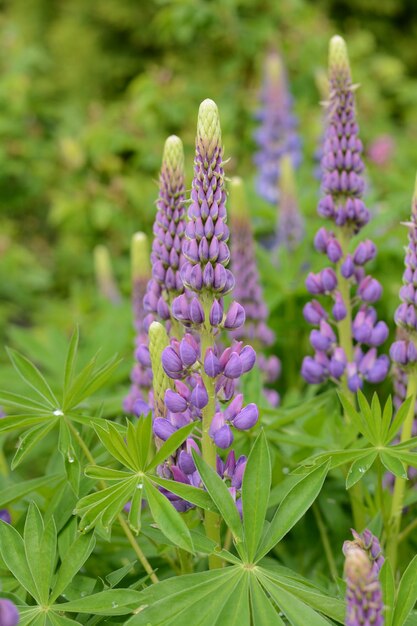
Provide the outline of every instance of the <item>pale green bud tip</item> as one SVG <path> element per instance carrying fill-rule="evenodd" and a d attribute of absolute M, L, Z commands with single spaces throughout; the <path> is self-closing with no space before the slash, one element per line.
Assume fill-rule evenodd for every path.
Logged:
<path fill-rule="evenodd" d="M 145 233 L 141 232 L 137 232 L 132 236 L 131 245 L 131 257 L 132 277 L 133 279 L 146 278 L 150 277 L 151 272 L 150 263 L 149 241 Z"/>
<path fill-rule="evenodd" d="M 249 214 L 246 200 L 245 187 L 243 181 L 240 177 L 233 177 L 229 184 L 230 197 L 229 208 L 232 219 L 249 219 Z"/>
<path fill-rule="evenodd" d="M 266 61 L 266 73 L 268 78 L 273 81 L 278 81 L 282 77 L 283 73 L 283 66 L 282 61 L 280 55 L 276 52 L 272 52 L 267 55 Z"/>
<path fill-rule="evenodd" d="M 329 48 L 329 69 L 332 71 L 344 71 L 350 74 L 350 69 L 348 53 L 346 44 L 343 38 L 338 35 L 331 37 Z"/>
<path fill-rule="evenodd" d="M 212 148 L 220 144 L 221 138 L 221 133 L 219 113 L 216 103 L 210 99 L 206 99 L 200 104 L 197 127 L 197 138 Z"/>
<path fill-rule="evenodd" d="M 181 139 L 175 135 L 171 135 L 166 141 L 164 146 L 163 159 L 163 164 L 172 170 L 184 170 L 184 156 L 183 145 Z"/>
<path fill-rule="evenodd" d="M 169 339 L 165 327 L 160 323 L 155 321 L 150 324 L 148 333 L 149 341 L 149 348 L 153 377 L 153 385 L 155 409 L 157 416 L 163 416 L 165 412 L 164 400 L 165 392 L 171 385 L 170 380 L 165 373 L 162 366 L 162 354 L 164 350 L 169 344 Z"/>

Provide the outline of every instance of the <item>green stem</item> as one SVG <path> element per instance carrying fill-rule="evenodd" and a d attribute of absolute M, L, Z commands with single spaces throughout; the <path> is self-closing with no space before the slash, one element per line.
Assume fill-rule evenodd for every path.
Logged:
<path fill-rule="evenodd" d="M 349 243 L 349 239 L 348 232 L 343 228 L 338 229 L 338 238 L 342 248 L 343 254 L 342 260 L 338 264 L 336 270 L 338 282 L 338 288 L 346 308 L 346 314 L 345 318 L 337 323 L 339 345 L 344 351 L 348 362 L 352 362 L 354 359 L 352 329 L 352 310 L 350 292 L 350 284 L 348 279 L 344 278 L 341 272 L 341 267 L 343 260 L 348 253 Z M 348 491 L 351 502 L 352 511 L 355 527 L 358 531 L 363 530 L 365 526 L 366 520 L 363 501 L 362 485 L 358 482 Z M 353 405 L 356 403 L 355 396 L 348 388 L 347 377 L 346 372 L 341 379 L 341 387 L 343 392 Z M 349 423 L 349 418 L 345 412 L 345 422 Z"/>
<path fill-rule="evenodd" d="M 146 572 L 149 576 L 153 583 L 158 583 L 159 580 L 149 562 L 137 542 L 122 514 L 118 514 L 118 520 L 131 546 Z M 96 464 L 95 460 L 88 447 L 85 443 L 77 429 L 74 426 L 70 420 L 66 420 L 67 423 L 71 431 L 75 437 L 89 463 L 93 465 Z M 104 489 L 108 486 L 104 481 L 100 481 L 99 483 L 102 489 Z"/>
<path fill-rule="evenodd" d="M 193 572 L 193 564 L 191 559 L 191 555 L 183 549 L 179 548 L 180 549 L 177 549 L 178 558 L 180 565 L 180 574 L 188 574 Z"/>
<path fill-rule="evenodd" d="M 384 468 L 381 461 L 379 457 L 377 459 L 377 501 L 379 509 L 380 510 L 383 523 L 383 529 L 387 530 L 387 513 L 385 503 L 383 484 L 384 472 Z"/>
<path fill-rule="evenodd" d="M 323 521 L 320 510 L 318 504 L 314 501 L 312 508 L 320 535 L 321 539 L 328 563 L 329 569 L 334 580 L 337 580 L 338 576 L 338 573 L 333 554 L 326 527 Z"/>
<path fill-rule="evenodd" d="M 391 563 L 392 568 L 395 573 L 397 559 L 399 538 L 406 485 L 406 479 L 396 476 L 393 494 L 390 521 L 388 529 L 389 533 L 389 538 L 387 548 L 387 555 Z M 408 413 L 404 422 L 400 438 L 401 444 L 411 438 L 415 412 L 415 406 L 417 391 L 417 372 L 409 373 L 407 389 L 407 398 L 411 397 L 411 401 Z M 405 463 L 405 473 L 406 475 L 409 467 Z"/>
<path fill-rule="evenodd" d="M 201 371 L 202 379 L 208 394 L 208 404 L 202 410 L 202 454 L 203 458 L 210 467 L 216 471 L 216 447 L 209 433 L 212 420 L 216 410 L 215 397 L 215 379 L 208 376 L 202 366 Z M 221 546 L 220 529 L 220 519 L 219 515 L 210 511 L 204 511 L 204 526 L 207 537 L 213 540 L 219 547 Z M 207 301 L 203 304 L 205 316 L 205 323 L 201 335 L 201 353 L 203 362 L 207 349 L 214 347 L 214 339 L 209 319 L 209 315 L 212 302 Z M 209 555 L 209 569 L 215 569 L 223 566 L 223 561 L 217 555 Z"/>

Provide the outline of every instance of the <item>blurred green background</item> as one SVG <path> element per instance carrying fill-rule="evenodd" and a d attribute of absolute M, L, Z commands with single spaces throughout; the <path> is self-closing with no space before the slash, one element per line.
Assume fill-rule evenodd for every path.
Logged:
<path fill-rule="evenodd" d="M 380 252 L 372 272 L 384 284 L 384 297 L 379 306 L 379 315 L 391 325 L 401 279 L 406 233 L 398 223 L 408 217 L 417 163 L 417 4 L 412 0 L 93 0 L 4 0 L 0 5 L 0 331 L 1 342 L 17 345 L 52 372 L 73 325 L 80 321 L 87 351 L 101 347 L 105 355 L 116 351 L 128 356 L 120 374 L 120 395 L 126 390 L 131 350 L 129 244 L 135 230 L 151 231 L 157 192 L 156 183 L 164 140 L 171 133 L 179 134 L 185 143 L 188 186 L 191 182 L 194 134 L 198 105 L 206 96 L 214 99 L 220 107 L 228 176 L 238 174 L 246 179 L 254 223 L 259 234 L 275 226 L 276 212 L 257 197 L 253 189 L 254 120 L 265 52 L 272 42 L 282 52 L 288 71 L 303 143 L 303 163 L 298 175 L 298 199 L 308 227 L 304 243 L 293 259 L 281 254 L 281 271 L 273 271 L 268 255 L 260 251 L 260 266 L 277 340 L 275 348 L 284 365 L 279 391 L 300 389 L 299 363 L 309 350 L 301 309 L 306 299 L 304 280 L 308 267 L 319 268 L 324 261 L 312 249 L 313 236 L 319 222 L 315 212 L 320 186 L 314 175 L 314 155 L 321 134 L 322 114 L 317 79 L 326 68 L 328 39 L 337 32 L 347 40 L 354 80 L 362 85 L 357 94 L 358 117 L 366 150 L 380 137 L 387 135 L 394 148 L 386 163 L 367 162 L 368 190 L 366 199 L 374 217 L 362 236 L 375 238 Z M 122 300 L 112 304 L 101 294 L 94 273 L 93 250 L 98 243 L 108 246 Z M 2 349 L 0 375 L 10 372 Z"/>

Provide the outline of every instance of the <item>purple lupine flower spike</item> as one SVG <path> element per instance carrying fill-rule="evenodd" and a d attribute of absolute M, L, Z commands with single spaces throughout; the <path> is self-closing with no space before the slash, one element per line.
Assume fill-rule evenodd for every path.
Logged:
<path fill-rule="evenodd" d="M 327 267 L 317 274 L 310 273 L 306 280 L 307 290 L 314 295 L 329 295 L 333 301 L 331 317 L 315 299 L 304 311 L 306 320 L 320 329 L 312 331 L 310 338 L 315 351 L 314 357 L 305 357 L 302 366 L 302 374 L 307 382 L 313 384 L 322 383 L 330 378 L 343 383 L 346 389 L 355 392 L 362 387 L 364 382 L 379 383 L 387 376 L 390 361 L 386 355 L 378 356 L 376 349 L 387 339 L 388 329 L 385 322 L 378 321 L 376 311 L 371 305 L 381 297 L 382 289 L 378 281 L 365 273 L 365 265 L 375 257 L 376 249 L 371 240 L 359 242 L 355 249 L 351 245 L 351 240 L 369 220 L 369 213 L 362 200 L 364 185 L 363 179 L 362 144 L 358 136 L 358 126 L 355 119 L 354 92 L 345 42 L 338 35 L 330 41 L 329 68 L 329 93 L 327 125 L 322 160 L 323 194 L 318 207 L 319 214 L 334 223 L 333 229 L 319 228 L 314 241 L 317 251 L 327 256 L 333 267 Z M 338 333 L 330 332 L 332 321 L 336 326 Z"/>
<path fill-rule="evenodd" d="M 288 153 L 281 158 L 280 165 L 280 195 L 278 225 L 277 239 L 279 245 L 283 245 L 287 250 L 291 251 L 296 248 L 303 238 L 304 234 L 304 221 L 299 209 L 296 194 L 294 171 L 291 157 Z"/>
<path fill-rule="evenodd" d="M 185 205 L 184 158 L 182 142 L 179 138 L 173 135 L 168 138 L 165 143 L 159 185 L 159 195 L 157 203 L 157 212 L 153 229 L 154 237 L 151 256 L 152 270 L 152 278 L 149 283 L 144 302 L 146 312 L 155 314 L 162 320 L 170 320 L 172 300 L 185 291 L 181 276 L 181 271 L 184 260 L 182 253 L 182 244 L 185 228 Z"/>
<path fill-rule="evenodd" d="M 148 413 L 150 409 L 149 394 L 152 383 L 152 374 L 147 341 L 147 335 L 149 319 L 145 312 L 143 302 L 151 272 L 149 260 L 149 244 L 145 233 L 139 232 L 132 237 L 131 252 L 132 278 L 132 303 L 134 327 L 136 332 L 135 345 L 135 362 L 131 374 L 131 387 L 128 395 L 124 400 L 123 407 L 126 412 L 138 416 Z"/>
<path fill-rule="evenodd" d="M 19 622 L 19 612 L 15 604 L 11 600 L 4 598 L 0 598 L 0 626 L 16 626 Z"/>
<path fill-rule="evenodd" d="M 381 587 L 378 578 L 379 572 L 383 562 L 379 542 L 367 528 L 360 536 L 353 530 L 355 541 L 346 541 L 343 546 L 343 552 L 345 556 L 345 562 L 344 573 L 346 581 L 346 617 L 345 622 L 346 626 L 383 626 L 384 622 L 383 612 L 384 608 Z"/>
<path fill-rule="evenodd" d="M 255 140 L 258 146 L 254 159 L 258 172 L 256 180 L 256 188 L 260 196 L 272 204 L 276 205 L 279 199 L 278 183 L 280 175 L 279 164 L 281 157 L 285 154 L 290 154 L 294 168 L 299 165 L 301 158 L 300 141 L 296 131 L 297 127 L 297 121 L 292 111 L 292 98 L 289 92 L 285 69 L 281 58 L 277 51 L 271 50 L 267 55 L 265 62 L 263 85 L 260 96 L 261 106 L 256 116 L 261 124 L 255 134 Z"/>
<path fill-rule="evenodd" d="M 273 383 L 278 378 L 281 367 L 279 359 L 275 356 L 268 357 L 262 354 L 262 348 L 271 346 L 274 342 L 275 338 L 274 332 L 267 326 L 268 311 L 264 298 L 255 256 L 254 239 L 250 217 L 246 203 L 243 181 L 236 176 L 230 183 L 230 210 L 232 235 L 231 256 L 231 266 L 235 279 L 234 296 L 243 307 L 245 311 L 245 324 L 239 328 L 231 331 L 232 336 L 239 340 L 247 341 L 256 348 L 258 355 L 258 363 L 264 375 L 266 383 Z M 275 406 L 279 398 L 275 391 L 273 396 Z"/>

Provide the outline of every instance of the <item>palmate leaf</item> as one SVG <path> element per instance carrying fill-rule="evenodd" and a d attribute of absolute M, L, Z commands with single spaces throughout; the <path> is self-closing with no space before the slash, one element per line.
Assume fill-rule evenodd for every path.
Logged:
<path fill-rule="evenodd" d="M 360 480 L 361 480 L 368 470 L 370 469 L 379 453 L 374 450 L 366 452 L 354 461 L 350 467 L 346 479 L 346 489 L 350 489 L 354 485 Z"/>
<path fill-rule="evenodd" d="M 44 377 L 35 365 L 24 356 L 17 351 L 8 347 L 7 351 L 13 366 L 23 381 L 27 383 L 37 395 L 41 398 L 45 405 L 55 410 L 59 405 L 58 401 Z"/>
<path fill-rule="evenodd" d="M 76 505 L 75 513 L 81 517 L 80 524 L 80 529 L 85 532 L 96 526 L 101 527 L 107 534 L 110 530 L 111 526 L 126 504 L 129 500 L 140 481 L 138 476 L 132 474 L 128 478 L 121 480 L 117 483 L 111 486 L 83 497 Z"/>
<path fill-rule="evenodd" d="M 89 596 L 80 598 L 69 602 L 52 605 L 52 609 L 61 612 L 77 613 L 114 616 L 131 614 L 140 604 L 140 593 L 131 589 L 109 589 Z"/>
<path fill-rule="evenodd" d="M 0 550 L 3 560 L 10 571 L 26 591 L 40 604 L 41 602 L 39 595 L 38 590 L 27 562 L 25 548 L 23 540 L 17 530 L 5 522 L 0 520 Z"/>
<path fill-rule="evenodd" d="M 16 484 L 14 484 L 0 491 L 0 508 L 4 508 L 11 503 L 24 497 L 28 494 L 33 492 L 46 486 L 52 486 L 59 481 L 63 480 L 61 474 L 54 474 L 47 476 L 33 479 Z"/>
<path fill-rule="evenodd" d="M 70 545 L 63 558 L 50 596 L 50 603 L 54 602 L 60 594 L 64 592 L 67 587 L 90 555 L 94 548 L 96 542 L 94 534 L 88 535 L 78 535 L 73 543 Z"/>
<path fill-rule="evenodd" d="M 269 598 L 259 582 L 255 577 L 252 577 L 250 589 L 250 596 L 253 618 L 253 626 L 285 626 L 283 621 L 274 607 L 269 600 Z"/>

